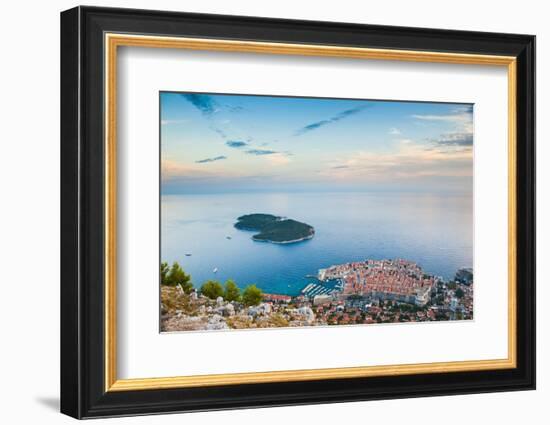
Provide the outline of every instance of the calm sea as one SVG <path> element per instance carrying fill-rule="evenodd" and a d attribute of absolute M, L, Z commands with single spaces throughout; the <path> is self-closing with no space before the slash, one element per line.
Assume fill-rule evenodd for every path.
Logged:
<path fill-rule="evenodd" d="M 254 282 L 266 292 L 295 295 L 309 282 L 314 281 L 307 275 L 316 275 L 318 270 L 336 264 L 367 259 L 402 258 L 418 262 L 426 272 L 446 278 L 452 278 L 459 267 L 473 267 L 473 208 L 471 196 L 416 193 L 302 193 L 175 195 L 163 195 L 161 201 L 161 259 L 169 262 L 178 261 L 187 273 L 191 274 L 194 285 L 198 287 L 207 279 L 216 279 L 222 281 L 232 278 L 242 287 Z M 289 217 L 313 225 L 317 233 L 313 239 L 299 243 L 284 245 L 256 242 L 251 239 L 253 232 L 239 231 L 233 227 L 237 217 L 250 213 L 267 213 Z"/>

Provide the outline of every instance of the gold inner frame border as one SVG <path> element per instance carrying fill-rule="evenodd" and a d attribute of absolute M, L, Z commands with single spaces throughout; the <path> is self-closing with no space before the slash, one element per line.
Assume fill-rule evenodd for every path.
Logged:
<path fill-rule="evenodd" d="M 105 391 L 128 391 L 280 382 L 404 375 L 427 373 L 443 373 L 507 369 L 515 368 L 517 364 L 516 341 L 517 322 L 516 317 L 516 268 L 517 241 L 516 218 L 516 156 L 517 144 L 516 121 L 516 94 L 517 78 L 515 57 L 456 53 L 350 47 L 213 39 L 189 38 L 106 33 L 104 37 L 105 55 L 104 73 L 105 77 L 104 95 L 105 100 L 104 131 L 105 163 L 105 247 L 105 271 L 104 275 L 105 303 L 104 331 L 105 343 L 105 364 L 104 375 Z M 116 187 L 117 141 L 117 53 L 120 46 L 133 47 L 162 48 L 289 55 L 293 55 L 416 62 L 503 66 L 507 68 L 508 78 L 508 357 L 504 359 L 463 361 L 317 369 L 164 377 L 117 379 L 116 267 L 117 263 L 116 219 L 117 203 Z"/>

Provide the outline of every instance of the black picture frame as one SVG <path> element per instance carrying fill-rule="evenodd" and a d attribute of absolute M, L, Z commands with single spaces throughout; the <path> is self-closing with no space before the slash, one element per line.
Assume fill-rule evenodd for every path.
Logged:
<path fill-rule="evenodd" d="M 77 418 L 197 411 L 269 406 L 291 405 L 535 389 L 535 37 L 531 35 L 505 34 L 261 18 L 91 7 L 77 7 L 61 13 L 61 412 Z M 288 382 L 111 392 L 105 392 L 104 291 L 104 181 L 105 172 L 104 155 L 104 36 L 106 32 L 129 33 L 289 43 L 513 56 L 517 59 L 517 367 L 512 369 Z"/>

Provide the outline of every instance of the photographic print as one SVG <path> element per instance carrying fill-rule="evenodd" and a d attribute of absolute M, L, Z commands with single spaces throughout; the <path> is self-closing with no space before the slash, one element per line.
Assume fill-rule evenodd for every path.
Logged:
<path fill-rule="evenodd" d="M 473 253 L 473 105 L 469 104 L 179 92 L 160 92 L 160 142 L 161 172 L 160 195 L 160 320 L 162 332 L 413 323 L 473 319 L 474 290 Z"/>
<path fill-rule="evenodd" d="M 535 389 L 536 344 L 535 137 L 535 39 L 533 35 L 389 26 L 80 6 L 61 13 L 61 279 L 60 412 L 79 419 L 87 418 L 359 401 Z M 167 353 L 184 353 L 184 361 L 166 361 Z"/>

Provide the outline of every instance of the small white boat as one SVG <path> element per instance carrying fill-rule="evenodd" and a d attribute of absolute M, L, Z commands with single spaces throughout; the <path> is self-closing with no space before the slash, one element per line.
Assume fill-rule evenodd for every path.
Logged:
<path fill-rule="evenodd" d="M 213 270 L 213 273 L 217 273 L 218 269 L 216 266 Z"/>

